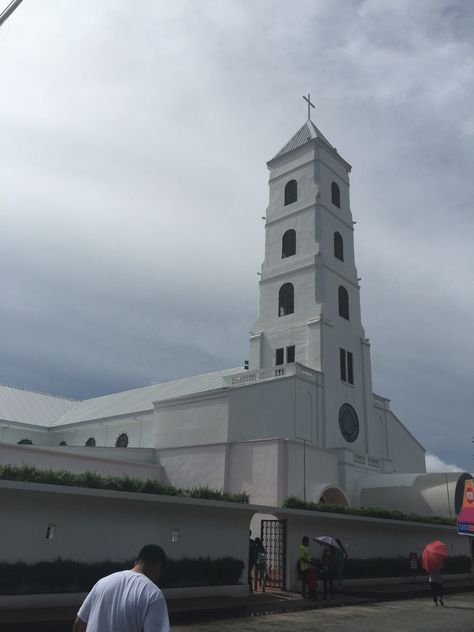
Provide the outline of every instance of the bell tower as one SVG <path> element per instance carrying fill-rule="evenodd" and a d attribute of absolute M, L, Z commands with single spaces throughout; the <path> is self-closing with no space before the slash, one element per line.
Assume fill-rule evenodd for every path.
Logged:
<path fill-rule="evenodd" d="M 354 255 L 353 224 L 349 193 L 349 176 L 351 168 L 309 118 L 310 101 L 308 107 L 308 120 L 267 164 L 269 171 L 269 203 L 266 211 L 265 234 L 265 253 L 259 287 L 259 316 L 250 335 L 250 370 L 267 368 L 296 362 L 324 374 L 326 447 L 345 447 L 356 440 L 360 450 L 368 451 L 368 416 L 373 403 L 369 345 L 361 323 L 360 290 Z"/>

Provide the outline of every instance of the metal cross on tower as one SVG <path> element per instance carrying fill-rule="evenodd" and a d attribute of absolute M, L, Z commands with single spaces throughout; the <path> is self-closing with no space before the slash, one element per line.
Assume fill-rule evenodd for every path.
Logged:
<path fill-rule="evenodd" d="M 315 105 L 311 102 L 310 98 L 310 94 L 308 94 L 308 97 L 304 96 L 303 97 L 304 100 L 307 101 L 308 105 L 308 120 L 310 120 L 310 107 L 315 108 Z"/>
<path fill-rule="evenodd" d="M 23 0 L 12 0 L 6 8 L 2 11 L 0 11 L 0 26 L 1 26 L 20 4 Z"/>

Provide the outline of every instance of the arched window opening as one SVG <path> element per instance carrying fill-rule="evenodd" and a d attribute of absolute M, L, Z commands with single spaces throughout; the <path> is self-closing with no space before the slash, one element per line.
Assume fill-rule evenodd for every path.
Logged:
<path fill-rule="evenodd" d="M 294 288 L 291 283 L 287 283 L 280 287 L 279 294 L 279 308 L 278 313 L 280 317 L 290 314 L 294 313 Z"/>
<path fill-rule="evenodd" d="M 94 437 L 90 437 L 85 443 L 85 446 L 90 447 L 95 447 L 96 445 L 96 441 Z"/>
<path fill-rule="evenodd" d="M 294 179 L 287 182 L 285 186 L 284 199 L 284 204 L 287 205 L 297 201 L 297 183 Z"/>
<path fill-rule="evenodd" d="M 285 232 L 282 238 L 282 258 L 289 257 L 295 255 L 296 251 L 296 232 L 293 228 Z"/>
<path fill-rule="evenodd" d="M 33 443 L 30 439 L 26 438 L 19 440 L 17 444 L 20 445 L 33 445 Z"/>
<path fill-rule="evenodd" d="M 349 298 L 348 293 L 345 287 L 339 285 L 338 294 L 339 316 L 349 320 Z"/>
<path fill-rule="evenodd" d="M 129 439 L 127 434 L 125 433 L 121 433 L 117 439 L 116 443 L 116 447 L 123 448 L 124 448 L 128 447 Z"/>
<path fill-rule="evenodd" d="M 340 190 L 338 185 L 336 182 L 332 182 L 331 187 L 331 199 L 333 204 L 339 208 L 340 208 Z"/>
<path fill-rule="evenodd" d="M 344 250 L 343 239 L 340 233 L 336 231 L 334 234 L 334 256 L 339 259 L 339 260 L 344 261 Z"/>

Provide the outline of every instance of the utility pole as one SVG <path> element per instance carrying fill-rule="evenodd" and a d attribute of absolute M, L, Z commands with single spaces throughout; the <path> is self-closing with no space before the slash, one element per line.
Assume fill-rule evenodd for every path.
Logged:
<path fill-rule="evenodd" d="M 21 4 L 22 0 L 12 0 L 8 6 L 0 13 L 0 27 L 7 20 L 17 7 Z"/>

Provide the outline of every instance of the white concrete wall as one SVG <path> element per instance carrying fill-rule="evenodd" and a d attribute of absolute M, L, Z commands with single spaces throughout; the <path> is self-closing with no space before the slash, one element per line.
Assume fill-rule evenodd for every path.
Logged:
<path fill-rule="evenodd" d="M 120 434 L 126 433 L 129 440 L 129 447 L 140 447 L 149 448 L 153 447 L 152 435 L 153 413 L 149 412 L 134 414 L 103 420 L 97 420 L 65 427 L 61 426 L 51 428 L 49 432 L 51 436 L 52 445 L 56 445 L 65 440 L 68 446 L 84 446 L 87 440 L 91 437 L 95 439 L 97 447 L 114 447 Z"/>
<path fill-rule="evenodd" d="M 225 486 L 226 466 L 226 444 L 209 444 L 177 448 L 161 449 L 157 451 L 159 460 L 163 467 L 169 484 L 182 488 L 191 488 L 201 486 L 207 486 L 213 489 L 223 490 Z"/>
<path fill-rule="evenodd" d="M 250 369 L 275 365 L 275 349 L 295 345 L 296 361 L 308 364 L 306 356 L 307 345 L 306 322 L 310 317 L 315 318 L 319 316 L 320 308 L 315 302 L 314 258 L 319 249 L 315 236 L 314 224 L 315 220 L 314 211 L 315 200 L 318 191 L 314 176 L 314 145 L 303 148 L 279 159 L 271 167 L 269 182 L 269 204 L 267 210 L 265 230 L 265 255 L 261 270 L 259 301 L 259 318 L 252 330 L 265 332 L 260 344 L 252 348 Z M 294 314 L 279 317 L 278 304 L 279 289 L 286 282 L 292 283 L 295 291 Z M 296 253 L 292 256 L 282 259 L 282 236 L 289 229 L 296 230 Z M 285 206 L 284 201 L 284 186 L 293 178 L 297 183 L 297 201 Z"/>
<path fill-rule="evenodd" d="M 65 448 L 44 448 L 25 445 L 0 444 L 0 463 L 4 465 L 28 465 L 35 466 L 41 469 L 66 470 L 76 474 L 88 471 L 93 471 L 105 476 L 128 476 L 143 479 L 151 479 L 166 483 L 166 478 L 163 468 L 160 464 L 135 462 L 121 459 L 113 460 L 110 456 L 101 457 L 97 448 L 89 448 L 89 453 L 77 454 Z M 119 448 L 116 452 L 123 452 Z"/>
<path fill-rule="evenodd" d="M 160 449 L 224 442 L 228 439 L 228 425 L 229 411 L 228 392 L 221 391 L 179 399 L 167 402 L 158 402 L 155 407 L 155 413 L 153 429 L 153 444 L 155 448 Z"/>
<path fill-rule="evenodd" d="M 267 210 L 267 218 L 273 220 L 287 216 L 289 212 L 295 212 L 313 202 L 318 190 L 315 186 L 313 164 L 315 153 L 314 147 L 308 145 L 280 158 L 270 165 L 269 186 L 269 204 Z M 284 206 L 284 191 L 286 183 L 293 178 L 298 182 L 298 200 L 290 205 Z"/>
<path fill-rule="evenodd" d="M 338 516 L 314 512 L 305 512 L 289 511 L 284 515 L 278 512 L 278 517 L 287 519 L 288 540 L 287 549 L 287 564 L 288 584 L 290 588 L 297 589 L 300 585 L 297 581 L 295 569 L 296 565 L 298 548 L 301 543 L 301 538 L 306 535 L 311 539 L 316 536 L 327 535 L 341 539 L 347 550 L 349 557 L 357 559 L 363 559 L 375 557 L 392 557 L 403 556 L 407 558 L 410 552 L 420 553 L 428 542 L 439 539 L 446 543 L 449 556 L 470 555 L 468 538 L 457 535 L 455 527 L 432 525 L 424 525 L 402 521 L 398 521 L 371 519 L 354 516 Z M 310 549 L 311 556 L 319 558 L 321 550 L 320 545 L 311 540 Z"/>
<path fill-rule="evenodd" d="M 230 405 L 229 441 L 233 442 L 246 441 L 253 439 L 294 436 L 295 420 L 295 378 L 291 377 L 262 382 L 257 384 L 233 389 L 229 391 Z"/>
<path fill-rule="evenodd" d="M 47 428 L 37 428 L 34 426 L 27 426 L 10 422 L 9 423 L 5 422 L 0 425 L 0 442 L 6 443 L 17 444 L 20 440 L 29 439 L 34 445 L 43 446 L 48 446 L 53 445 L 54 437 L 49 433 Z"/>
<path fill-rule="evenodd" d="M 238 493 L 245 492 L 249 494 L 251 503 L 258 504 L 279 505 L 279 491 L 282 483 L 281 470 L 281 463 L 278 440 L 268 440 L 270 441 L 247 442 L 229 445 L 228 485 L 227 490 Z"/>
<path fill-rule="evenodd" d="M 390 459 L 393 461 L 394 472 L 418 472 L 422 473 L 426 471 L 425 454 L 425 450 L 418 442 L 408 430 L 390 410 L 387 414 L 387 427 L 388 443 L 390 451 Z"/>
<path fill-rule="evenodd" d="M 316 159 L 315 166 L 315 179 L 319 184 L 320 202 L 347 221 L 351 219 L 349 192 L 349 173 L 350 167 L 341 157 L 336 155 L 322 143 L 320 141 L 315 155 Z M 332 204 L 331 185 L 333 180 L 339 185 L 341 207 L 339 208 Z"/>
<path fill-rule="evenodd" d="M 133 558 L 144 543 L 160 544 L 171 558 L 209 556 L 215 558 L 229 555 L 247 562 L 249 524 L 256 524 L 255 514 L 272 514 L 278 518 L 287 520 L 287 587 L 296 588 L 295 567 L 298 547 L 303 536 L 331 535 L 342 540 L 352 558 L 408 556 L 411 551 L 420 552 L 427 542 L 439 538 L 447 544 L 449 555 L 469 555 L 469 538 L 458 536 L 454 527 L 404 522 L 248 505 L 127 493 L 0 481 L 0 502 L 3 510 L 0 525 L 0 561 L 14 562 L 20 559 L 30 563 L 60 557 L 92 562 L 108 559 L 118 561 Z M 52 523 L 56 528 L 54 540 L 46 539 L 47 528 Z M 319 557 L 320 547 L 311 540 L 311 554 Z M 178 529 L 178 542 L 171 543 L 172 529 Z M 245 569 L 241 581 L 246 582 Z"/>
<path fill-rule="evenodd" d="M 106 560 L 121 561 L 133 558 L 142 546 L 149 543 L 155 543 L 163 547 L 168 556 L 174 558 L 208 556 L 212 558 L 231 556 L 247 562 L 248 550 L 248 532 L 252 511 L 245 505 L 154 496 L 147 494 L 135 494 L 42 485 L 33 485 L 0 481 L 0 501 L 2 508 L 2 519 L 0 523 L 0 561 L 14 562 L 20 559 L 30 563 L 43 560 L 53 560 L 59 556 L 87 562 Z M 51 540 L 45 539 L 48 524 L 56 524 L 55 538 Z M 172 529 L 179 529 L 178 543 L 171 543 Z M 245 571 L 241 577 L 246 584 Z"/>
<path fill-rule="evenodd" d="M 318 502 L 320 498 L 321 484 L 339 485 L 338 460 L 336 452 L 320 449 L 310 443 L 304 445 L 302 441 L 285 441 L 287 462 L 286 469 L 288 483 L 286 491 L 279 504 L 288 496 L 294 496 L 304 499 L 304 489 L 306 485 L 306 500 Z M 304 464 L 306 460 L 306 476 L 304 476 Z"/>
<path fill-rule="evenodd" d="M 97 447 L 75 446 L 56 446 L 51 449 L 60 454 L 68 455 L 69 454 L 77 454 L 95 458 L 108 459 L 123 461 L 131 461 L 141 463 L 159 464 L 158 453 L 154 448 L 140 448 L 130 447 L 124 448 L 95 446 Z"/>

